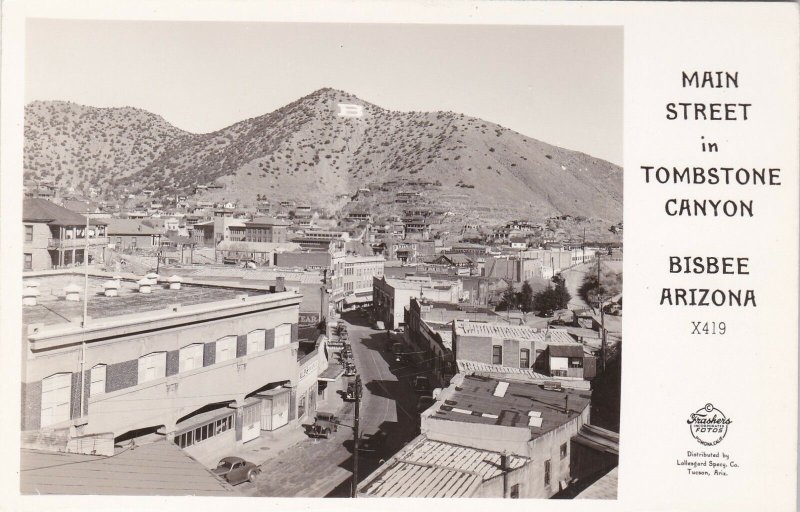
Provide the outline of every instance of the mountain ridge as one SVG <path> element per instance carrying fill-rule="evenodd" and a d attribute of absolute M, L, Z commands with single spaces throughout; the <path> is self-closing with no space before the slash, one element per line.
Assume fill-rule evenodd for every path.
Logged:
<path fill-rule="evenodd" d="M 98 109 L 65 102 L 35 102 L 26 106 L 25 177 L 61 179 L 79 187 L 88 183 L 105 190 L 153 188 L 167 194 L 191 191 L 196 184 L 222 183 L 227 197 L 250 203 L 258 195 L 277 198 L 302 199 L 311 204 L 329 204 L 369 183 L 420 181 L 433 184 L 424 194 L 432 201 L 454 191 L 465 197 L 468 205 L 503 208 L 536 215 L 569 214 L 615 221 L 622 219 L 622 170 L 618 166 L 583 153 L 560 148 L 523 135 L 494 123 L 454 112 L 392 111 L 362 100 L 349 93 L 324 87 L 267 114 L 249 118 L 207 134 L 194 134 L 176 128 L 157 115 L 136 108 Z M 348 111 L 361 110 L 360 117 L 342 116 Z"/>

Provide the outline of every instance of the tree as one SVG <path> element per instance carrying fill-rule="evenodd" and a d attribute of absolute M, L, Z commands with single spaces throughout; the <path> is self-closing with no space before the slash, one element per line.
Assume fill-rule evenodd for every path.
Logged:
<path fill-rule="evenodd" d="M 559 310 L 557 296 L 555 291 L 552 286 L 548 284 L 548 287 L 534 295 L 533 300 L 533 309 L 540 312 Z"/>
<path fill-rule="evenodd" d="M 499 310 L 505 310 L 516 309 L 518 305 L 517 300 L 518 298 L 513 286 L 513 283 L 509 282 L 508 285 L 501 298 L 501 301 L 497 308 Z"/>
<path fill-rule="evenodd" d="M 527 279 L 523 284 L 521 290 L 517 295 L 517 302 L 519 309 L 523 312 L 523 316 L 532 311 L 533 307 L 533 291 Z"/>
<path fill-rule="evenodd" d="M 571 295 L 566 287 L 565 280 L 561 277 L 557 282 L 554 290 L 555 296 L 556 301 L 558 305 L 558 309 L 563 309 L 567 308 L 568 304 L 571 299 Z"/>

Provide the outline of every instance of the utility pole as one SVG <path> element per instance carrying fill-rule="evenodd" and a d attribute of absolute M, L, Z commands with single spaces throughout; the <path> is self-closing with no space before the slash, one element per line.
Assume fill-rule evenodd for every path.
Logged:
<path fill-rule="evenodd" d="M 86 331 L 88 316 L 88 277 L 89 273 L 88 266 L 89 238 L 88 239 L 90 219 L 87 215 L 86 220 L 86 225 L 84 235 L 85 242 L 83 260 L 84 258 L 84 298 L 83 303 L 82 326 L 83 331 L 82 335 L 81 344 L 80 379 L 80 418 L 84 417 L 85 378 L 86 348 Z"/>
<path fill-rule="evenodd" d="M 355 390 L 356 398 L 355 402 L 354 425 L 353 429 L 354 441 L 354 456 L 353 471 L 351 491 L 351 498 L 357 498 L 358 473 L 359 447 L 359 424 L 360 418 L 359 414 L 361 395 L 361 390 L 362 386 L 361 382 L 361 378 L 358 373 L 355 378 Z"/>
<path fill-rule="evenodd" d="M 597 271 L 598 293 L 598 298 L 601 320 L 601 328 L 600 332 L 601 336 L 601 365 L 602 371 L 604 374 L 606 367 L 606 333 L 604 323 L 603 298 L 599 291 L 601 289 L 600 278 L 600 266 L 601 258 L 599 252 L 597 255 Z"/>
<path fill-rule="evenodd" d="M 507 451 L 503 451 L 501 455 L 501 459 L 500 461 L 503 478 L 503 498 L 509 498 L 508 474 L 509 470 L 508 461 L 508 455 Z"/>

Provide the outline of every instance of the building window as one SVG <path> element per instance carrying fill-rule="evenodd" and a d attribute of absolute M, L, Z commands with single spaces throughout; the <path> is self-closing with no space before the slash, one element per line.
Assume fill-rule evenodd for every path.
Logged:
<path fill-rule="evenodd" d="M 572 368 L 582 368 L 582 358 L 569 358 L 569 366 Z"/>
<path fill-rule="evenodd" d="M 33 226 L 31 225 L 25 225 L 25 241 L 28 242 L 32 242 L 33 240 Z"/>
<path fill-rule="evenodd" d="M 257 329 L 247 334 L 247 354 L 251 354 L 262 351 L 266 350 L 266 331 L 263 329 Z"/>
<path fill-rule="evenodd" d="M 511 486 L 510 491 L 510 498 L 513 499 L 518 499 L 519 497 L 519 484 L 515 484 Z"/>
<path fill-rule="evenodd" d="M 237 336 L 226 336 L 216 341 L 215 359 L 215 363 L 219 363 L 227 360 L 234 359 L 236 355 Z"/>
<path fill-rule="evenodd" d="M 177 434 L 174 438 L 173 442 L 181 448 L 185 448 L 192 445 L 224 432 L 233 428 L 233 415 L 229 415 L 225 417 L 213 420 L 199 427 L 195 427 L 188 431 Z"/>
<path fill-rule="evenodd" d="M 72 373 L 59 373 L 50 376 L 42 380 L 41 411 L 40 422 L 42 428 L 65 421 L 70 420 L 70 409 Z"/>
<path fill-rule="evenodd" d="M 283 324 L 275 327 L 275 347 L 277 347 L 289 344 L 291 341 L 291 324 Z"/>
<path fill-rule="evenodd" d="M 28 253 L 24 253 L 24 270 L 32 270 L 32 254 Z"/>
<path fill-rule="evenodd" d="M 298 400 L 298 404 L 297 415 L 298 418 L 302 418 L 304 416 L 306 407 L 306 397 L 304 393 Z"/>
<path fill-rule="evenodd" d="M 524 368 L 526 369 L 530 367 L 530 351 L 527 349 L 521 349 L 520 354 L 520 368 Z"/>
<path fill-rule="evenodd" d="M 562 459 L 562 460 L 567 457 L 567 451 L 568 453 L 567 444 L 566 442 L 561 444 L 560 449 L 560 459 Z"/>
<path fill-rule="evenodd" d="M 166 352 L 156 352 L 154 353 L 148 354 L 139 358 L 138 363 L 138 382 L 139 384 L 165 377 L 166 375 Z"/>
<path fill-rule="evenodd" d="M 91 397 L 103 394 L 106 392 L 106 364 L 99 364 L 91 368 L 90 375 L 90 389 L 89 396 Z"/>
<path fill-rule="evenodd" d="M 203 366 L 203 343 L 196 343 L 187 346 L 180 349 L 179 354 L 179 372 L 186 372 Z"/>
<path fill-rule="evenodd" d="M 502 346 L 496 345 L 492 347 L 492 364 L 497 365 L 502 365 Z"/>
<path fill-rule="evenodd" d="M 549 486 L 551 481 L 551 462 L 549 459 L 544 462 L 544 484 L 545 486 Z"/>

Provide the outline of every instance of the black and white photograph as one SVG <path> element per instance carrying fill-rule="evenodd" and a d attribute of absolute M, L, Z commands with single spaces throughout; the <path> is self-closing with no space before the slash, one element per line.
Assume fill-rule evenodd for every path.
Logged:
<path fill-rule="evenodd" d="M 476 0 L 201 0 L 0 0 L 0 341 L 3 347 L 0 393 L 8 418 L 0 425 L 4 511 L 221 511 L 225 510 L 436 512 L 535 509 L 544 512 L 720 512 L 797 510 L 798 344 L 800 253 L 800 8 L 796 2 L 588 2 Z"/>
<path fill-rule="evenodd" d="M 309 497 L 616 499 L 619 458 L 623 232 L 622 116 L 623 27 L 129 21 L 30 19 L 26 24 L 24 135 L 21 450 L 21 494 Z"/>

